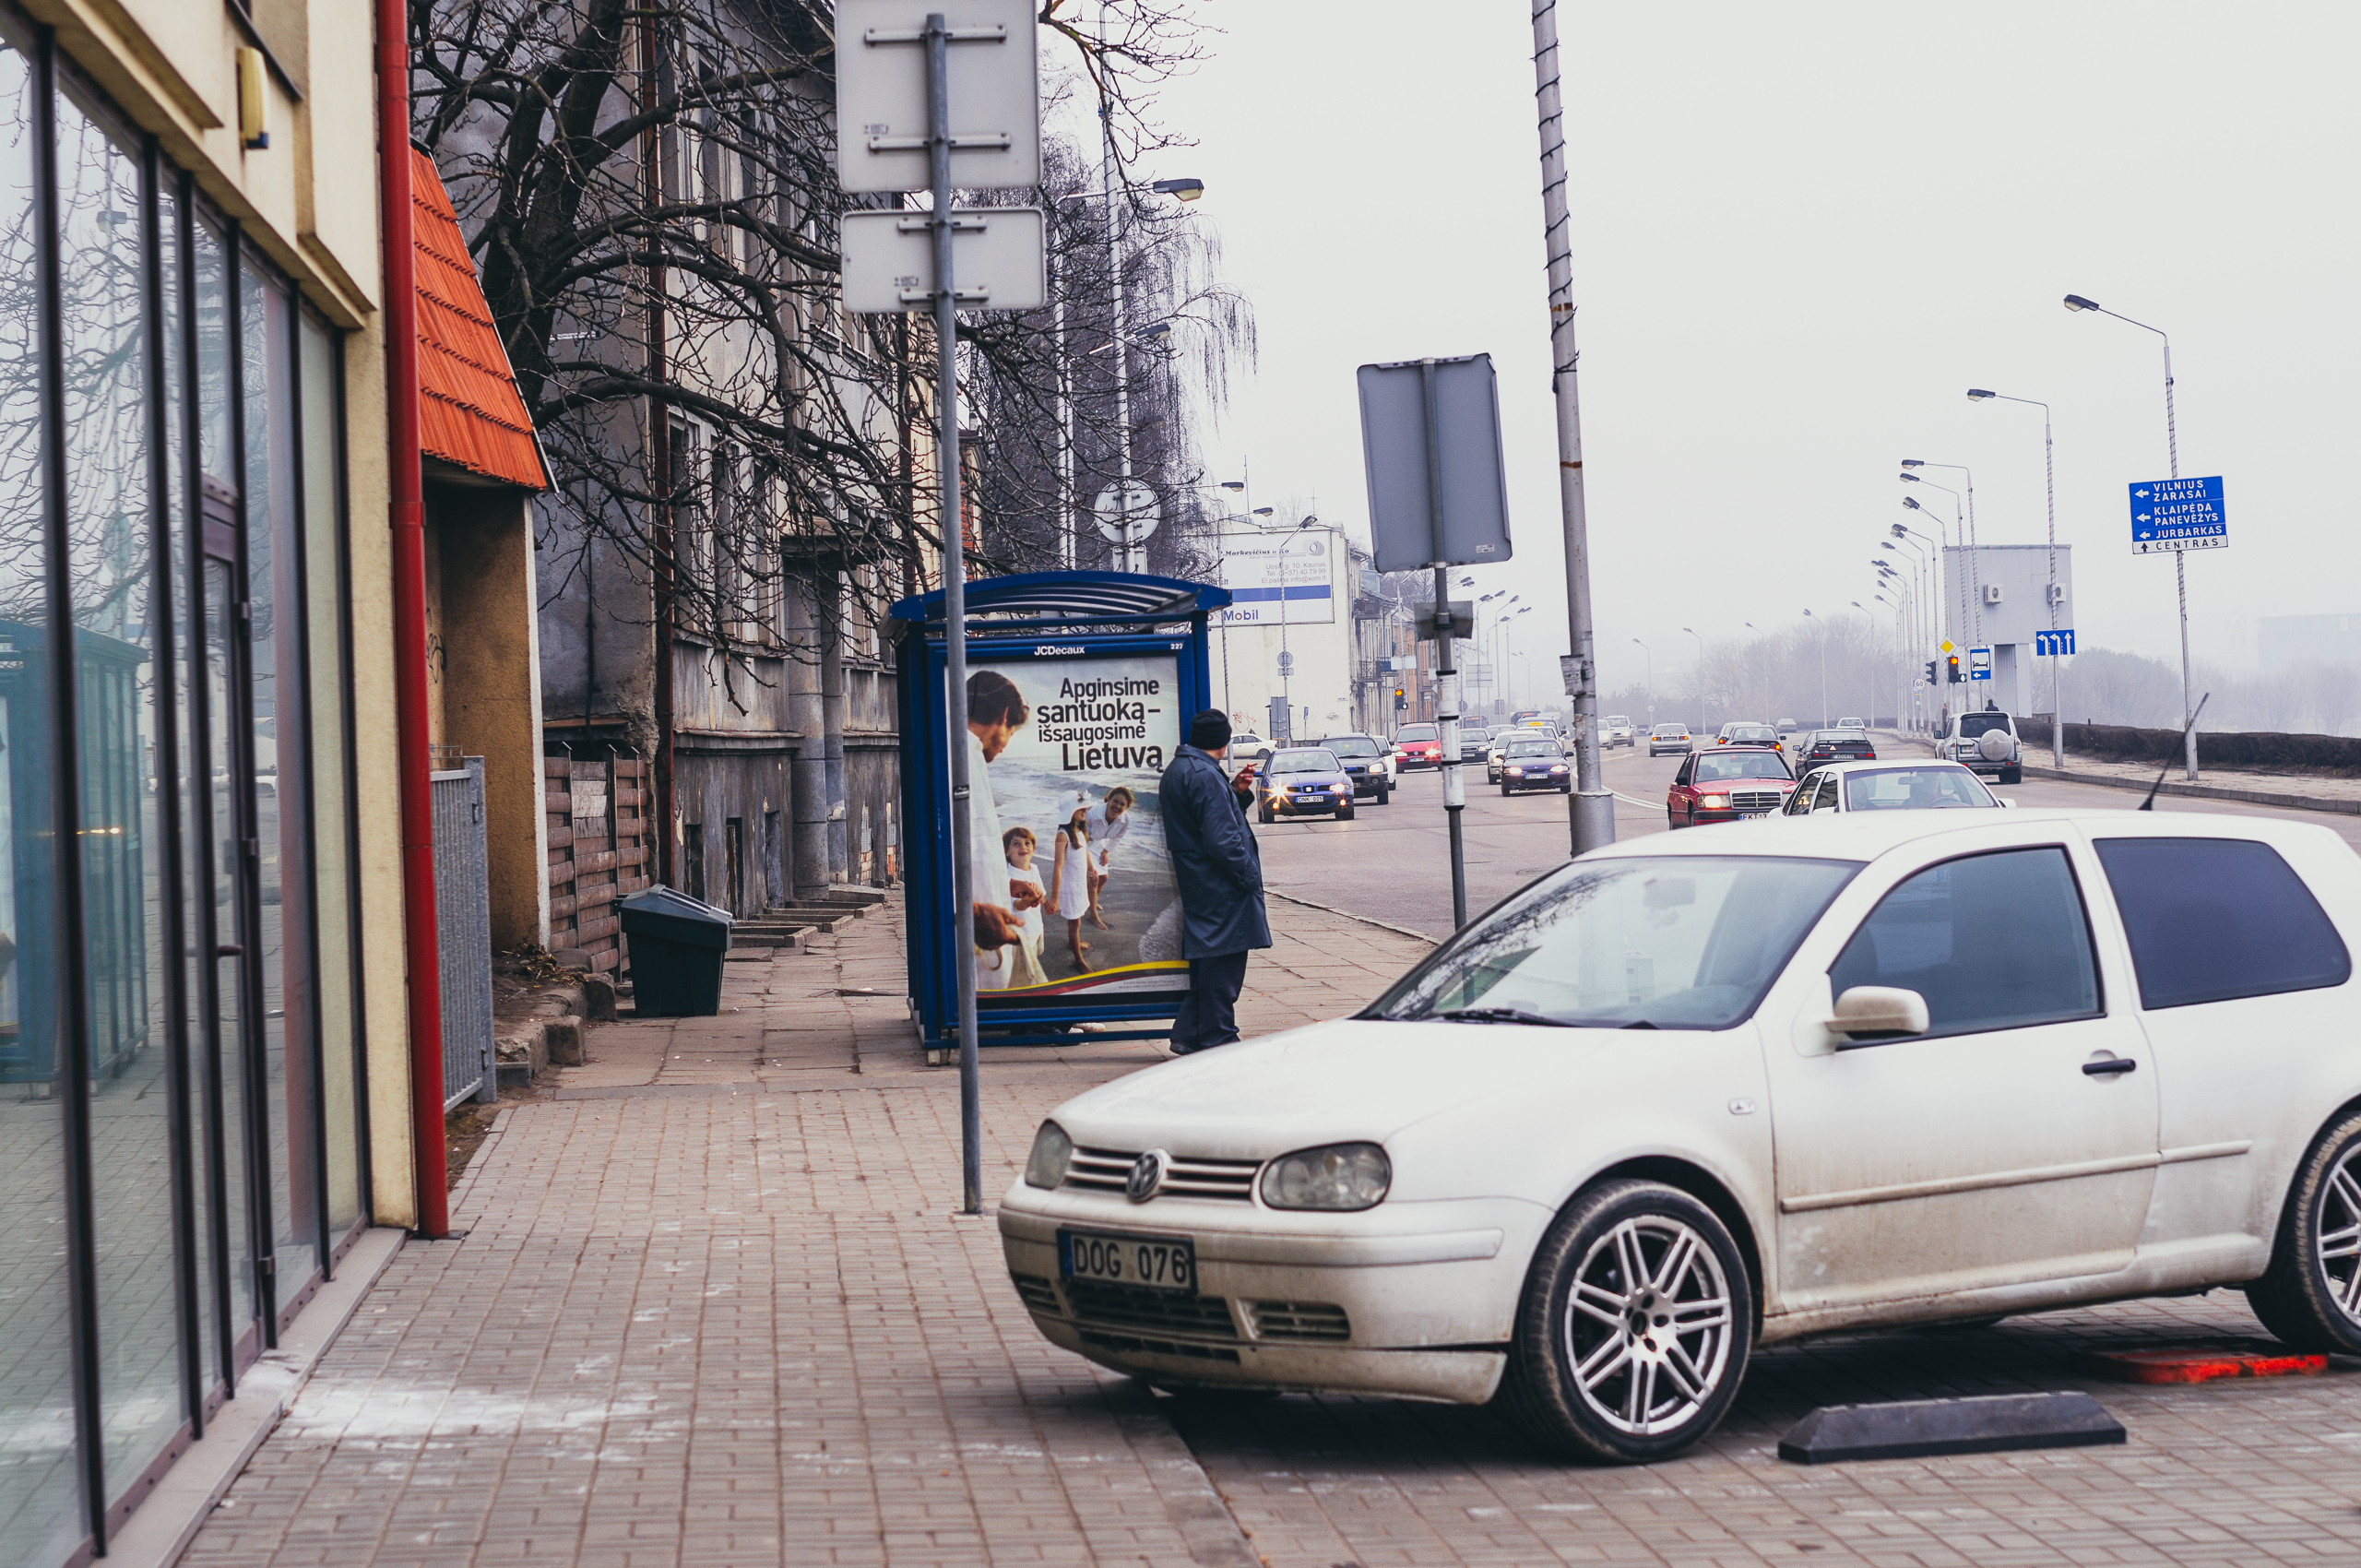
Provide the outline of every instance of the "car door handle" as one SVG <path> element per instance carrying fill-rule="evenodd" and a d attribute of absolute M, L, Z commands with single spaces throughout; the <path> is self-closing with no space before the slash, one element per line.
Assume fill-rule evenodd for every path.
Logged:
<path fill-rule="evenodd" d="M 2135 1071 L 2138 1064 L 2136 1060 L 2127 1057 L 2109 1057 L 2082 1063 L 2082 1070 L 2084 1075 L 2094 1076 L 2118 1075 Z"/>

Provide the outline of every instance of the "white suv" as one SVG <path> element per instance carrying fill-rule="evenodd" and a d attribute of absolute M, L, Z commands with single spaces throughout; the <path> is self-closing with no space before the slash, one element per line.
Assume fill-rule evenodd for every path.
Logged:
<path fill-rule="evenodd" d="M 1949 729 L 1936 742 L 1939 755 L 1983 774 L 1994 775 L 1999 783 L 2012 785 L 2022 782 L 2022 747 L 2011 716 L 1993 707 L 1953 715 Z"/>
<path fill-rule="evenodd" d="M 1608 716 L 1601 721 L 1602 729 L 1601 740 L 1603 747 L 1633 746 L 1636 741 L 1636 728 L 1629 716 Z"/>

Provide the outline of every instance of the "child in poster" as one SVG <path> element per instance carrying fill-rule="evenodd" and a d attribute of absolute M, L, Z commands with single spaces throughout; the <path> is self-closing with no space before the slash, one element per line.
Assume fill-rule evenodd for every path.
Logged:
<path fill-rule="evenodd" d="M 1048 900 L 1038 869 L 1032 865 L 1038 844 L 1032 830 L 1022 826 L 1008 829 L 1002 837 L 1012 892 L 1021 886 L 1030 886 L 1037 896 L 1023 910 L 1017 922 L 1023 938 L 1016 945 L 1014 966 L 1009 983 L 1010 989 L 1047 984 L 1047 975 L 1041 964 L 1046 933 L 1039 906 Z"/>

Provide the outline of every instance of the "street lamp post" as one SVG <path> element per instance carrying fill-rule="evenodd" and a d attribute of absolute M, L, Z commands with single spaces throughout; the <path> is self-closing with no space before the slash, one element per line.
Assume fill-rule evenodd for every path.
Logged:
<path fill-rule="evenodd" d="M 1851 607 L 1862 610 L 1866 620 L 1870 624 L 1869 656 L 1865 661 L 1866 680 L 1869 711 L 1863 715 L 1865 730 L 1874 722 L 1875 659 L 1874 643 L 1875 633 L 1873 614 L 1857 600 L 1852 600 Z"/>
<path fill-rule="evenodd" d="M 2070 312 L 2090 312 L 2106 315 L 2157 334 L 2163 344 L 2164 389 L 2169 470 L 2169 478 L 2179 478 L 2174 395 L 2175 381 L 2172 367 L 2168 335 L 2162 329 L 2109 310 L 2082 296 L 2068 294 L 2062 302 Z M 2199 777 L 2187 606 L 2185 551 L 2175 550 L 2177 592 L 2178 603 L 2184 687 L 2185 758 L 2187 778 L 2194 782 Z"/>
<path fill-rule="evenodd" d="M 1975 585 L 1977 575 L 1972 525 L 1966 506 L 1972 505 L 1972 499 L 1964 505 L 1961 493 L 1908 471 L 1897 476 L 1905 482 L 1920 483 L 1951 495 L 1954 505 L 1952 524 L 1958 530 L 1965 570 L 1952 572 L 1952 582 L 1958 598 L 1959 616 L 1956 625 L 1961 635 L 1975 644 L 1981 644 L 1980 604 L 1975 604 L 1978 591 Z M 1925 510 L 1912 496 L 1904 495 L 1904 505 L 1915 510 Z M 1916 460 L 1904 460 L 1904 467 L 1924 466 Z M 1949 548 L 1949 534 L 1945 534 L 1944 543 Z"/>
<path fill-rule="evenodd" d="M 1903 459 L 1900 466 L 1905 469 L 1930 468 L 1955 470 L 1964 474 L 1965 495 L 1962 536 L 1968 577 L 1966 598 L 1970 604 L 1975 644 L 1982 645 L 1981 612 L 1982 590 L 1977 555 L 1977 534 L 1974 506 L 1974 489 L 1972 473 L 1966 466 L 1917 459 Z M 1955 507 L 1959 505 L 1959 493 L 1948 492 L 1954 495 Z M 1904 479 L 1916 477 L 1906 473 Z"/>
<path fill-rule="evenodd" d="M 1827 644 L 1827 623 L 1824 618 L 1815 617 L 1810 608 L 1804 608 L 1803 614 L 1808 618 L 1814 619 L 1820 628 L 1821 659 L 1820 702 L 1821 706 L 1820 723 L 1816 728 L 1827 728 L 1829 723 L 1827 692 L 1826 664 Z"/>
<path fill-rule="evenodd" d="M 1680 629 L 1697 642 L 1699 649 L 1699 657 L 1697 668 L 1697 688 L 1699 699 L 1699 721 L 1701 728 L 1705 726 L 1708 717 L 1708 711 L 1705 706 L 1706 694 L 1705 690 L 1706 673 L 1705 670 L 1706 653 L 1704 639 L 1691 628 L 1684 627 Z"/>
<path fill-rule="evenodd" d="M 1654 706 L 1652 649 L 1642 639 L 1634 637 L 1631 640 L 1636 645 L 1642 647 L 1645 657 L 1645 690 L 1647 701 L 1648 721 L 1652 729 L 1655 721 Z"/>
<path fill-rule="evenodd" d="M 1983 389 L 1969 389 L 1967 396 L 1973 401 L 2004 400 L 2038 407 L 2043 410 L 2047 521 L 2047 587 L 2048 614 L 2051 631 L 2058 631 L 2060 597 L 2058 572 L 2055 506 L 2054 454 L 2050 405 L 2039 400 L 2023 398 Z M 2053 642 L 2050 657 L 2053 678 L 2052 748 L 2054 768 L 2064 771 L 2062 739 L 2063 725 L 2061 655 Z"/>

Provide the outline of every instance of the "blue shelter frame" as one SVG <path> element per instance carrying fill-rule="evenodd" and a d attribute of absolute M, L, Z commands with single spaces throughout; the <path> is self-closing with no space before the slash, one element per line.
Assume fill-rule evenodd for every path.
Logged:
<path fill-rule="evenodd" d="M 1211 585 L 1144 575 L 1074 570 L 979 579 L 966 585 L 968 664 L 974 669 L 1044 657 L 1174 655 L 1180 673 L 1179 706 L 1184 716 L 1212 706 L 1208 618 L 1232 602 L 1229 591 Z M 943 595 L 938 590 L 894 605 L 908 934 L 908 959 L 910 997 L 924 1045 L 931 1051 L 956 1045 L 956 963 L 966 958 L 967 943 L 953 909 Z M 993 1005 L 979 1024 L 979 1046 L 1062 1043 L 1074 1024 L 1168 1021 L 1166 1027 L 1104 1030 L 1099 1039 L 1164 1039 L 1183 985 L 1171 993 L 1046 996 L 1031 1003 Z"/>

